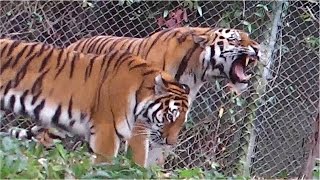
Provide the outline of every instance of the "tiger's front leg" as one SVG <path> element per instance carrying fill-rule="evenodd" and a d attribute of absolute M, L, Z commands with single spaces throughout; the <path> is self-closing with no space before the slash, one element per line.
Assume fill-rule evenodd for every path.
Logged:
<path fill-rule="evenodd" d="M 95 124 L 94 132 L 95 133 L 90 136 L 89 144 L 96 156 L 95 160 L 94 158 L 94 163 L 99 163 L 106 162 L 111 163 L 114 157 L 118 156 L 117 155 L 120 143 L 120 140 L 114 128 L 113 122 L 102 122 L 104 123 Z"/>
<path fill-rule="evenodd" d="M 128 147 L 132 152 L 132 157 L 134 162 L 139 165 L 145 167 L 147 166 L 147 162 L 149 150 L 149 140 L 148 129 L 144 127 L 137 125 L 135 125 L 133 129 L 133 133 L 132 137 L 128 140 Z"/>

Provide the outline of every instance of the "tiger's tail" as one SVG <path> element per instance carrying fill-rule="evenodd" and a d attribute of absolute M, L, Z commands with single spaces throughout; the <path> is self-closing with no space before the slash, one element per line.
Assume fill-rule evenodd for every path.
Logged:
<path fill-rule="evenodd" d="M 54 146 L 54 140 L 63 140 L 61 139 L 65 138 L 65 134 L 64 134 L 60 132 L 52 131 L 54 129 L 47 129 L 40 126 L 34 126 L 30 129 L 26 128 L 27 129 L 14 127 L 8 129 L 8 136 L 11 136 L 21 140 L 32 140 L 38 142 L 39 142 L 48 148 Z"/>

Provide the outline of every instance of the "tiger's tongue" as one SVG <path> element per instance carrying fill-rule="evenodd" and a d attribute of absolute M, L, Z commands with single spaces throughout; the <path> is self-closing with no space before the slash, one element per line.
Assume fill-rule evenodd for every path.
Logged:
<path fill-rule="evenodd" d="M 238 77 L 240 80 L 240 81 L 243 80 L 248 80 L 250 77 L 250 75 L 245 75 L 244 73 L 244 69 L 242 65 L 238 64 L 235 66 L 235 73 Z"/>

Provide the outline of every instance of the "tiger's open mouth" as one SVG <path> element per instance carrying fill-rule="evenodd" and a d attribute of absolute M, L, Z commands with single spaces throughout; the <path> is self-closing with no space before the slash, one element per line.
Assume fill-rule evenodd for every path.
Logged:
<path fill-rule="evenodd" d="M 231 81 L 233 84 L 238 83 L 248 83 L 251 77 L 251 74 L 246 74 L 246 71 L 249 65 L 252 64 L 256 65 L 258 60 L 258 57 L 256 56 L 251 56 L 244 54 L 243 55 L 239 55 L 241 56 L 233 62 L 231 68 L 229 76 Z"/>

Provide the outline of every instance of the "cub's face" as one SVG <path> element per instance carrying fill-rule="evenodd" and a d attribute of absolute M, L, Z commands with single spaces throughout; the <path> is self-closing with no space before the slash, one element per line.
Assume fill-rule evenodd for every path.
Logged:
<path fill-rule="evenodd" d="M 157 76 L 155 79 L 155 99 L 149 105 L 147 117 L 148 117 L 149 121 L 148 125 L 150 130 L 150 138 L 152 142 L 157 144 L 164 145 L 172 145 L 177 142 L 179 133 L 187 119 L 187 116 L 189 108 L 189 94 L 190 88 L 186 85 L 175 82 L 172 77 L 165 73 L 162 73 L 161 76 Z"/>
<path fill-rule="evenodd" d="M 160 145 L 175 145 L 177 142 L 179 133 L 183 127 L 183 126 L 187 119 L 188 109 L 187 103 L 186 105 L 182 100 L 176 99 L 168 99 L 170 100 L 164 102 L 163 104 L 164 106 L 163 110 L 158 112 L 157 116 L 157 120 L 162 119 L 153 124 L 151 128 L 151 134 L 150 138 L 152 143 Z"/>

